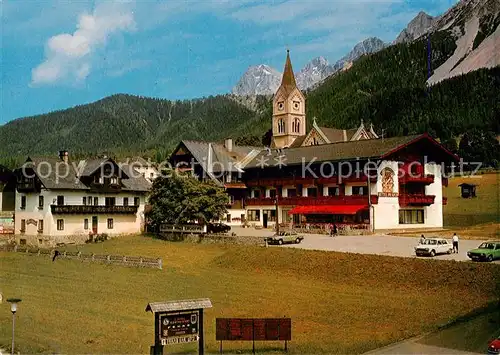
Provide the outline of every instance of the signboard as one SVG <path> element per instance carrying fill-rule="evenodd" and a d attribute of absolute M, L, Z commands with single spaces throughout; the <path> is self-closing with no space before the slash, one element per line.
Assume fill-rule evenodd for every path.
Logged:
<path fill-rule="evenodd" d="M 189 311 L 182 311 L 160 314 L 159 320 L 160 324 L 160 333 L 159 335 L 162 345 L 186 343 L 198 341 L 200 315 L 199 314 L 199 310 L 191 310 Z"/>
<path fill-rule="evenodd" d="M 398 193 L 394 192 L 379 192 L 378 195 L 380 197 L 398 197 L 399 195 Z"/>
<path fill-rule="evenodd" d="M 291 341 L 291 318 L 216 318 L 216 340 L 220 341 L 227 340 L 254 341 L 269 341 L 273 340 L 280 341 Z"/>

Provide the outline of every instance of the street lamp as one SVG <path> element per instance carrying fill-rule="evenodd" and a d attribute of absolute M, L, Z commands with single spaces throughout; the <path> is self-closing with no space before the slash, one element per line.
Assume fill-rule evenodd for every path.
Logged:
<path fill-rule="evenodd" d="M 15 316 L 17 309 L 17 305 L 20 301 L 21 303 L 21 299 L 15 298 L 10 298 L 6 300 L 11 304 L 11 311 L 13 316 L 12 325 L 12 343 L 11 354 L 14 355 L 14 349 L 15 329 Z"/>

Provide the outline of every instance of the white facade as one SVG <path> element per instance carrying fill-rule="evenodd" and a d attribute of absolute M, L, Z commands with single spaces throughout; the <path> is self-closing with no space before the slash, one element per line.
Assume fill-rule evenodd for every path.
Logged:
<path fill-rule="evenodd" d="M 103 194 L 91 193 L 85 190 L 78 191 L 58 190 L 50 190 L 42 189 L 41 193 L 17 193 L 15 211 L 15 234 L 22 238 L 26 236 L 35 237 L 43 239 L 47 237 L 79 237 L 84 240 L 92 233 L 113 235 L 130 234 L 136 234 L 142 231 L 144 223 L 144 214 L 145 198 L 144 194 L 135 194 L 131 192 L 122 192 L 114 194 Z M 124 199 L 128 198 L 128 206 L 133 206 L 138 201 L 137 212 L 125 214 L 109 213 L 64 213 L 52 214 L 51 205 L 66 206 L 94 206 L 96 201 L 98 206 L 105 206 L 106 197 L 115 197 L 115 206 L 124 206 Z M 64 200 L 62 205 L 58 205 L 58 196 L 63 196 Z M 21 206 L 25 200 L 25 207 Z"/>

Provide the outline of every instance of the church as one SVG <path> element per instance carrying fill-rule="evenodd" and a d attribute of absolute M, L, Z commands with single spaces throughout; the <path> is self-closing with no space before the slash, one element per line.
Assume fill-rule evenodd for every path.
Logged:
<path fill-rule="evenodd" d="M 359 128 L 347 129 L 340 129 L 324 127 L 319 127 L 314 117 L 312 129 L 306 134 L 306 101 L 304 96 L 297 86 L 288 50 L 281 84 L 274 96 L 273 103 L 273 108 L 272 131 L 273 135 L 272 142 L 272 148 L 294 148 L 306 146 L 361 140 L 362 139 L 373 139 L 378 137 L 371 124 L 368 130 L 364 125 L 362 119 Z"/>
<path fill-rule="evenodd" d="M 225 143 L 182 141 L 171 155 L 171 163 L 175 166 L 182 166 L 182 171 L 190 171 L 200 179 L 214 181 L 226 190 L 229 196 L 228 212 L 223 221 L 231 225 L 245 225 L 268 228 L 279 224 L 285 228 L 309 226 L 319 227 L 334 224 L 340 228 L 359 229 L 372 232 L 376 231 L 439 228 L 443 228 L 443 206 L 447 201 L 442 188 L 448 182 L 443 173 L 459 158 L 426 133 L 400 137 L 379 137 L 371 124 L 367 128 L 360 116 L 359 126 L 351 129 L 319 127 L 313 117 L 312 127 L 307 133 L 306 98 L 297 86 L 288 50 L 282 80 L 273 98 L 272 133 L 271 147 L 234 146 L 231 139 L 226 139 Z"/>

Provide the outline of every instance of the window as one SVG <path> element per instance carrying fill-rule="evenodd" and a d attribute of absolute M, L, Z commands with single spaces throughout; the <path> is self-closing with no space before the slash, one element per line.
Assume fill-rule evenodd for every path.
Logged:
<path fill-rule="evenodd" d="M 138 197 L 134 197 L 134 204 L 135 206 L 139 206 L 140 202 L 140 198 Z"/>
<path fill-rule="evenodd" d="M 39 196 L 38 203 L 38 207 L 39 209 L 43 209 L 44 207 L 44 196 Z"/>
<path fill-rule="evenodd" d="M 154 173 L 150 173 L 150 179 L 152 180 L 154 177 Z"/>
<path fill-rule="evenodd" d="M 291 188 L 287 189 L 287 196 L 290 197 L 295 197 L 297 196 L 297 192 L 296 188 Z"/>
<path fill-rule="evenodd" d="M 107 228 L 109 229 L 113 229 L 113 220 L 114 219 L 110 218 L 108 219 L 107 220 Z"/>
<path fill-rule="evenodd" d="M 116 177 L 111 177 L 110 180 L 110 184 L 113 185 L 118 185 L 118 178 Z"/>
<path fill-rule="evenodd" d="M 279 102 L 278 105 L 278 110 L 280 110 L 280 111 L 284 109 L 284 102 Z"/>
<path fill-rule="evenodd" d="M 269 194 L 270 198 L 276 198 L 277 193 L 276 189 L 271 189 L 270 191 L 269 189 Z"/>
<path fill-rule="evenodd" d="M 26 209 L 26 196 L 21 196 L 21 204 L 20 208 L 22 209 Z"/>
<path fill-rule="evenodd" d="M 226 222 L 229 223 L 231 222 L 231 214 L 227 214 L 226 217 Z"/>
<path fill-rule="evenodd" d="M 339 196 L 339 187 L 335 187 L 337 186 L 333 187 L 328 187 L 328 196 Z"/>
<path fill-rule="evenodd" d="M 84 205 L 88 204 L 86 202 L 86 197 L 83 197 L 82 200 L 82 204 Z"/>
<path fill-rule="evenodd" d="M 105 206 L 115 206 L 116 202 L 116 198 L 114 197 L 105 197 Z"/>
<path fill-rule="evenodd" d="M 294 101 L 293 104 L 293 106 L 295 110 L 299 110 L 300 106 L 300 102 L 296 101 Z"/>
<path fill-rule="evenodd" d="M 256 197 L 256 199 L 260 198 L 260 190 L 253 190 L 253 195 L 255 199 Z"/>
<path fill-rule="evenodd" d="M 317 188 L 315 187 L 309 187 L 311 188 L 307 188 L 307 196 L 310 197 L 317 197 Z"/>
<path fill-rule="evenodd" d="M 404 210 L 400 210 L 399 213 L 399 224 L 423 224 L 424 222 L 424 211 L 422 210 L 410 210 L 406 209 Z"/>
<path fill-rule="evenodd" d="M 94 197 L 93 202 L 94 200 L 94 206 L 98 206 L 99 202 L 99 201 L 98 197 Z"/>
<path fill-rule="evenodd" d="M 84 219 L 84 230 L 88 230 L 89 228 L 89 221 L 88 219 Z"/>
<path fill-rule="evenodd" d="M 43 220 L 39 220 L 38 223 L 38 233 L 43 233 L 44 227 L 44 222 Z"/>
<path fill-rule="evenodd" d="M 129 204 L 129 200 L 128 197 L 124 197 L 123 201 L 123 205 L 126 206 L 130 205 Z"/>
<path fill-rule="evenodd" d="M 64 220 L 62 219 L 58 219 L 57 222 L 57 230 L 59 231 L 63 231 L 64 229 Z"/>
<path fill-rule="evenodd" d="M 64 205 L 64 196 L 57 196 L 57 205 Z"/>
<path fill-rule="evenodd" d="M 294 120 L 292 126 L 292 131 L 298 133 L 300 132 L 300 119 L 298 118 L 294 118 Z"/>
<path fill-rule="evenodd" d="M 273 222 L 276 220 L 276 210 L 263 210 L 263 214 L 266 215 L 267 215 L 267 220 Z"/>
<path fill-rule="evenodd" d="M 235 200 L 233 195 L 229 195 L 228 198 L 228 203 L 229 205 L 233 205 Z"/>
<path fill-rule="evenodd" d="M 20 232 L 23 233 L 26 231 L 26 220 L 24 219 L 21 220 Z"/>
<path fill-rule="evenodd" d="M 260 221 L 260 210 L 248 210 L 248 221 Z"/>
<path fill-rule="evenodd" d="M 285 131 L 285 121 L 282 119 L 281 118 L 278 122 L 278 133 L 284 133 Z"/>
<path fill-rule="evenodd" d="M 352 189 L 352 195 L 367 195 L 368 191 L 367 192 L 367 187 L 363 186 L 353 186 Z"/>

